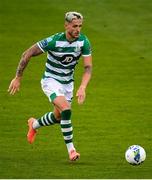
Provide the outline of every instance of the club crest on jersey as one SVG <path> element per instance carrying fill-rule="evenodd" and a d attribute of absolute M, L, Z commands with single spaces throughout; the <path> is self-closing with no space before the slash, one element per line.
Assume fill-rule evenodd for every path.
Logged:
<path fill-rule="evenodd" d="M 79 52 L 81 49 L 78 45 L 74 48 L 75 53 L 76 52 Z"/>
<path fill-rule="evenodd" d="M 48 44 L 47 40 L 45 40 L 47 39 L 43 40 L 40 42 L 43 48 L 45 48 Z"/>

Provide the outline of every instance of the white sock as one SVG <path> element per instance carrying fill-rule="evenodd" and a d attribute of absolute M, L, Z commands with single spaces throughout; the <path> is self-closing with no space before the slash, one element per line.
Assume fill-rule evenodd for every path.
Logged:
<path fill-rule="evenodd" d="M 37 129 L 41 127 L 41 126 L 37 120 L 36 119 L 33 123 L 32 127 L 34 128 L 32 129 Z"/>
<path fill-rule="evenodd" d="M 71 150 L 75 150 L 73 143 L 72 142 L 67 144 L 66 144 L 68 152 L 69 154 Z"/>

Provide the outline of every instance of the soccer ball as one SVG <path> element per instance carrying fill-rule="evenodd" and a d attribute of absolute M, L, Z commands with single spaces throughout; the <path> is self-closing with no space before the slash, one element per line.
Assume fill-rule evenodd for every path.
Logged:
<path fill-rule="evenodd" d="M 125 157 L 127 161 L 128 162 L 132 165 L 138 165 L 142 163 L 146 158 L 146 153 L 143 147 L 142 147 L 138 145 L 133 145 L 131 146 L 127 149 L 125 153 Z"/>

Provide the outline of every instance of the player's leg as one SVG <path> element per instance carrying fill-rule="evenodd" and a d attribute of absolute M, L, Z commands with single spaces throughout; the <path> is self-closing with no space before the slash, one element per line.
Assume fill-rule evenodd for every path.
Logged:
<path fill-rule="evenodd" d="M 56 119 L 57 115 L 56 116 L 57 112 L 57 110 L 55 111 L 56 114 L 53 113 L 55 112 L 53 112 L 49 112 L 45 114 L 40 118 L 34 121 L 33 126 L 34 129 L 37 129 L 43 126 L 48 126 L 53 125 L 59 123 L 60 123 L 60 119 Z"/>
<path fill-rule="evenodd" d="M 56 120 L 60 122 L 61 120 L 61 110 L 60 112 L 59 108 L 57 108 L 54 104 L 54 108 L 53 112 L 56 119 Z"/>
<path fill-rule="evenodd" d="M 53 79 L 49 78 L 41 81 L 42 88 L 44 92 L 47 96 L 48 97 L 50 102 L 53 102 L 54 106 L 55 106 L 54 111 L 53 113 L 47 113 L 39 119 L 36 122 L 34 118 L 30 118 L 28 121 L 29 129 L 27 137 L 29 142 L 31 143 L 34 141 L 36 134 L 36 129 L 42 126 L 47 125 L 51 125 L 53 124 L 52 121 L 55 123 L 59 122 L 60 118 L 61 120 L 61 128 L 64 138 L 69 154 L 70 161 L 71 160 L 75 160 L 80 157 L 79 153 L 76 152 L 72 141 L 73 140 L 73 136 L 71 120 L 71 107 L 69 102 L 67 101 L 71 101 L 72 98 L 73 84 L 68 85 L 68 90 L 67 88 L 68 95 L 66 95 L 65 91 L 66 91 L 61 84 Z M 71 95 L 68 97 L 69 93 Z"/>
<path fill-rule="evenodd" d="M 59 96 L 55 98 L 53 102 L 58 109 L 60 109 L 61 113 L 61 120 L 60 124 L 61 126 L 61 130 L 63 134 L 64 139 L 69 155 L 70 160 L 73 161 L 79 158 L 80 156 L 80 154 L 76 152 L 73 142 L 73 129 L 71 121 L 71 106 L 69 102 L 68 102 L 64 96 Z"/>
<path fill-rule="evenodd" d="M 56 107 L 54 107 L 54 111 L 53 112 L 49 112 L 45 114 L 45 115 L 38 119 L 33 118 L 33 117 L 28 120 L 28 122 L 29 130 L 27 135 L 27 139 L 29 143 L 33 143 L 35 139 L 37 131 L 37 129 L 44 126 L 48 126 L 56 124 L 60 124 L 61 117 L 59 109 Z"/>
<path fill-rule="evenodd" d="M 49 126 L 55 124 L 60 123 L 60 112 L 58 108 L 56 106 L 54 109 L 54 112 L 49 112 L 45 114 L 41 117 L 37 119 L 32 117 L 28 121 L 29 131 L 28 129 L 27 139 L 29 143 L 33 143 L 35 139 L 38 127 L 39 128 L 45 126 Z M 51 79 L 45 79 L 41 81 L 42 90 L 43 90 L 46 95 L 49 99 L 50 102 L 52 102 L 56 96 L 56 91 L 59 89 L 61 89 L 60 84 L 53 79 L 49 78 Z M 55 93 L 55 97 L 54 95 Z"/>

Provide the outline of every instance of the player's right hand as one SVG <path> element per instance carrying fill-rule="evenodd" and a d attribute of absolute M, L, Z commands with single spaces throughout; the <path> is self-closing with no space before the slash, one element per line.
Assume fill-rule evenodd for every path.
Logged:
<path fill-rule="evenodd" d="M 8 91 L 11 95 L 14 95 L 18 90 L 19 92 L 20 86 L 20 82 L 21 78 L 19 77 L 15 77 L 11 82 L 9 86 Z"/>

